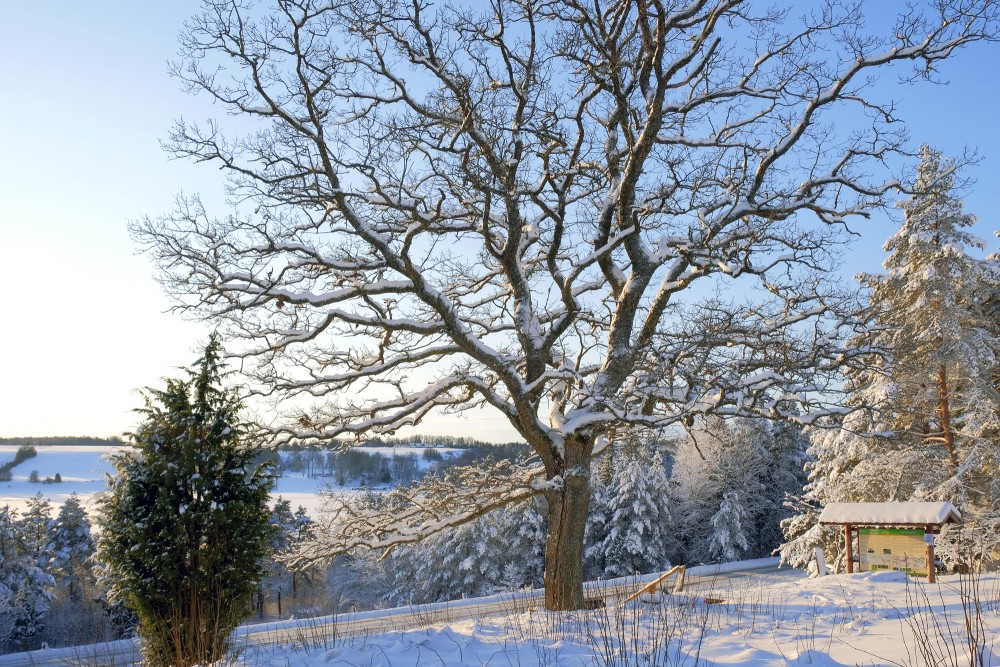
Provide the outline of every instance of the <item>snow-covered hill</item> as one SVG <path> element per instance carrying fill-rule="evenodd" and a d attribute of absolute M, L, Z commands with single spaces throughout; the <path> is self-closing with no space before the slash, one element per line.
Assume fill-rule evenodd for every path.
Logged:
<path fill-rule="evenodd" d="M 830 576 L 818 579 L 748 577 L 659 599 L 571 615 L 511 609 L 511 613 L 374 635 L 325 639 L 313 634 L 312 646 L 271 646 L 246 652 L 240 665 L 294 667 L 365 665 L 371 667 L 408 667 L 501 665 L 525 667 L 584 666 L 677 666 L 804 667 L 960 665 L 991 667 L 1000 666 L 1000 644 L 995 640 L 1000 629 L 1000 579 L 995 574 L 974 581 L 956 576 L 942 577 L 936 585 L 910 579 L 897 571 Z M 304 642 L 310 644 L 308 631 L 302 632 Z"/>
<path fill-rule="evenodd" d="M 106 476 L 114 471 L 107 457 L 117 447 L 111 446 L 74 446 L 40 445 L 35 448 L 38 454 L 13 468 L 13 480 L 0 483 L 0 506 L 9 505 L 14 509 L 21 510 L 26 506 L 27 499 L 39 493 L 56 507 L 60 505 L 75 492 L 88 509 L 92 507 L 94 496 L 106 487 Z M 303 474 L 286 473 L 278 481 L 273 495 L 280 495 L 291 502 L 293 508 L 303 505 L 311 515 L 315 516 L 321 499 L 317 492 L 331 482 L 330 477 L 319 476 L 313 477 Z M 395 456 L 417 456 L 417 466 L 426 470 L 428 462 L 418 456 L 429 448 L 423 447 L 366 447 L 361 450 L 367 454 L 391 458 Z M 18 447 L 13 445 L 0 445 L 0 464 L 13 459 Z M 39 479 L 53 478 L 58 474 L 62 481 L 58 483 L 30 482 L 32 471 L 36 472 Z M 460 450 L 446 448 L 432 448 L 446 457 Z M 290 457 L 292 453 L 282 452 L 282 458 Z"/>
<path fill-rule="evenodd" d="M 527 606 L 531 594 L 511 594 L 392 610 L 344 614 L 335 617 L 243 626 L 236 633 L 237 654 L 232 667 L 318 667 L 322 666 L 411 667 L 501 666 L 506 667 L 719 667 L 732 666 L 749 667 L 899 667 L 946 666 L 995 667 L 1000 665 L 1000 576 L 964 577 L 949 575 L 932 584 L 892 572 L 833 575 L 808 581 L 801 572 L 732 574 L 741 564 L 732 562 L 723 568 L 728 575 L 705 580 L 704 574 L 692 577 L 698 583 L 681 593 L 619 605 L 612 599 L 603 610 L 558 615 Z M 57 665 L 82 657 L 84 664 L 101 664 L 108 647 L 101 645 L 0 656 L 0 666 Z"/>

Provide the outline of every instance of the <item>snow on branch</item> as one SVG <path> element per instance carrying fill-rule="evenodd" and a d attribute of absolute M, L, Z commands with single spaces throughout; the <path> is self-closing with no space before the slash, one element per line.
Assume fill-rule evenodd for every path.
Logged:
<path fill-rule="evenodd" d="M 440 476 L 430 475 L 414 487 L 399 487 L 387 493 L 359 497 L 330 491 L 325 494 L 322 518 L 315 528 L 313 537 L 290 558 L 290 565 L 304 567 L 316 562 L 327 562 L 339 555 L 362 549 L 382 551 L 384 556 L 400 545 L 416 542 L 440 532 L 469 522 L 498 508 L 524 501 L 542 492 L 543 471 L 539 465 L 523 466 L 506 460 L 474 466 L 451 468 Z"/>

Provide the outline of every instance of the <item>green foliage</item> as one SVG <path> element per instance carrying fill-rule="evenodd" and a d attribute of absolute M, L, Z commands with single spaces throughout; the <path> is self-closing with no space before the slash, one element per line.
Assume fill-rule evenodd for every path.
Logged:
<path fill-rule="evenodd" d="M 147 390 L 144 423 L 129 438 L 130 446 L 113 456 L 116 473 L 100 508 L 99 556 L 111 570 L 112 598 L 121 600 L 137 612 L 147 665 L 180 667 L 217 662 L 228 649 L 228 636 L 249 610 L 249 602 L 262 575 L 261 564 L 269 550 L 271 532 L 268 499 L 274 480 L 269 462 L 261 454 L 260 441 L 237 415 L 241 403 L 235 392 L 221 388 L 220 346 L 214 334 L 199 361 L 186 380 L 167 380 L 165 390 Z"/>

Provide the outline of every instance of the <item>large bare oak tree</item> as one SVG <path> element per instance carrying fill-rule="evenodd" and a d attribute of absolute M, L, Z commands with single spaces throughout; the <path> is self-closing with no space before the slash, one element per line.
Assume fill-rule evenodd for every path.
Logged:
<path fill-rule="evenodd" d="M 230 174 L 231 213 L 212 219 L 196 199 L 183 199 L 171 215 L 133 223 L 135 238 L 152 252 L 179 307 L 222 324 L 264 392 L 290 399 L 300 413 L 276 429 L 288 440 L 390 431 L 417 424 L 430 413 L 486 407 L 502 414 L 538 455 L 534 467 L 490 469 L 399 497 L 392 517 L 340 515 L 302 558 L 322 558 L 353 546 L 392 547 L 538 492 L 547 499 L 546 607 L 569 610 L 583 605 L 581 560 L 591 461 L 621 429 L 687 423 L 700 414 L 811 418 L 827 410 L 837 370 L 851 355 L 837 347 L 845 320 L 825 279 L 853 216 L 862 217 L 898 184 L 880 170 L 905 141 L 890 102 L 871 99 L 871 77 L 897 62 L 914 79 L 933 74 L 936 63 L 971 41 L 994 38 L 995 7 L 989 1 L 939 0 L 900 16 L 885 37 L 869 34 L 863 7 L 840 2 L 795 3 L 790 11 L 738 0 L 503 0 L 449 4 L 415 0 L 279 0 L 270 8 L 244 0 L 211 0 L 187 26 L 175 75 L 238 118 L 198 125 L 178 121 L 168 147 L 174 156 L 215 163 Z"/>

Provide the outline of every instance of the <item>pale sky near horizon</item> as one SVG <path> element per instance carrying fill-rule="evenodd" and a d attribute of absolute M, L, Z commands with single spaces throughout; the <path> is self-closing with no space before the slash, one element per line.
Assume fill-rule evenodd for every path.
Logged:
<path fill-rule="evenodd" d="M 166 312 L 170 305 L 154 280 L 150 261 L 136 254 L 125 227 L 130 219 L 167 212 L 177 192 L 202 193 L 215 215 L 223 214 L 220 175 L 215 167 L 170 161 L 158 146 L 175 118 L 203 119 L 220 113 L 203 99 L 187 96 L 167 73 L 167 61 L 176 55 L 176 34 L 200 4 L 194 0 L 164 2 L 41 0 L 0 5 L 0 275 L 4 291 L 0 327 L 0 437 L 58 435 L 111 436 L 134 427 L 141 400 L 136 391 L 193 362 L 208 329 Z M 992 231 L 1000 226 L 994 203 L 1000 188 L 1000 141 L 995 120 L 1000 106 L 1000 44 L 968 48 L 943 68 L 950 86 L 892 87 L 901 117 L 908 121 L 914 145 L 926 142 L 950 155 L 976 147 L 983 161 L 965 173 L 978 181 L 966 198 L 966 210 L 981 217 L 976 230 L 996 250 Z M 844 272 L 878 271 L 883 257 L 880 247 L 895 226 L 888 220 L 876 220 L 846 256 Z M 485 414 L 461 420 L 438 419 L 417 430 L 500 440 L 513 439 L 513 432 L 494 416 Z"/>

